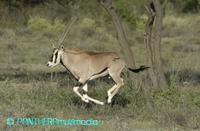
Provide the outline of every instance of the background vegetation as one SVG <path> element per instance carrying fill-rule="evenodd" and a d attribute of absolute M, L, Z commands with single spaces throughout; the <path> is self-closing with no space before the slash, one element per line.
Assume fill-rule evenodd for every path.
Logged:
<path fill-rule="evenodd" d="M 66 25 L 73 16 L 77 16 L 78 19 L 71 29 L 70 33 L 64 43 L 66 47 L 100 51 L 114 51 L 121 53 L 117 38 L 115 29 L 109 16 L 101 6 L 97 0 L 56 0 L 52 1 L 48 0 L 0 0 L 0 130 L 71 130 L 126 130 L 130 131 L 135 130 L 200 130 L 200 62 L 199 58 L 200 54 L 200 30 L 199 26 L 200 18 L 199 12 L 200 6 L 200 0 L 170 0 L 167 6 L 164 21 L 163 31 L 162 52 L 163 60 L 165 67 L 165 73 L 169 83 L 169 87 L 164 90 L 152 88 L 141 83 L 141 87 L 135 87 L 131 89 L 128 81 L 125 81 L 125 85 L 116 96 L 112 105 L 101 106 L 92 104 L 88 105 L 84 103 L 73 93 L 72 88 L 75 83 L 74 78 L 60 66 L 54 69 L 50 69 L 45 66 L 52 51 L 51 43 L 58 41 Z M 134 51 L 137 66 L 147 63 L 146 56 L 146 48 L 143 42 L 143 36 L 144 28 L 147 17 L 144 7 L 148 1 L 146 0 L 117 0 L 113 1 L 127 34 L 131 49 Z M 89 118 L 98 119 L 102 121 L 101 125 L 97 127 L 85 127 L 81 126 L 63 127 L 53 127 L 35 126 L 31 127 L 23 126 L 14 126 L 10 127 L 6 126 L 5 121 L 8 116 L 17 117 L 46 117 L 69 118 Z M 89 94 L 100 100 L 105 100 L 106 96 L 106 92 L 114 83 L 108 77 L 89 82 Z M 144 81 L 148 81 L 145 77 L 145 71 L 139 75 Z"/>

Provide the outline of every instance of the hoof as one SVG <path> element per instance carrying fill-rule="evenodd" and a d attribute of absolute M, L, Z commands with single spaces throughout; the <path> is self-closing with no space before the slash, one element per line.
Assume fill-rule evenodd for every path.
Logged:
<path fill-rule="evenodd" d="M 111 99 L 108 98 L 107 101 L 108 105 L 109 104 L 112 102 Z"/>
<path fill-rule="evenodd" d="M 110 105 L 112 102 L 112 101 L 108 99 L 109 97 L 107 96 L 106 98 L 106 102 L 105 103 Z"/>
<path fill-rule="evenodd" d="M 107 104 L 111 104 L 112 102 L 111 101 L 107 101 Z"/>

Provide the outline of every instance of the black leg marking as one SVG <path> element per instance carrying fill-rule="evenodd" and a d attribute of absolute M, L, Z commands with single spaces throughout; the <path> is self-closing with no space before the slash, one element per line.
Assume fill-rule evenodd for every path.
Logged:
<path fill-rule="evenodd" d="M 79 87 L 83 87 L 81 86 L 85 85 L 79 82 L 76 82 L 78 83 L 74 86 Z"/>

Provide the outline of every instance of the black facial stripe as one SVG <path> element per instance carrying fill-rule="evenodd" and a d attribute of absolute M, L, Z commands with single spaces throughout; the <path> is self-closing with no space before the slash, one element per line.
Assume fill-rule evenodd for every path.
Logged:
<path fill-rule="evenodd" d="M 56 63 L 58 55 L 58 50 L 55 54 L 55 63 Z"/>

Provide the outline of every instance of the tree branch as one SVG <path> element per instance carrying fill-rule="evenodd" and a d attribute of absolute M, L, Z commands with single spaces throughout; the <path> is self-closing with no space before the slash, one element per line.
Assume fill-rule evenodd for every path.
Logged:
<path fill-rule="evenodd" d="M 144 35 L 150 35 L 152 30 L 154 21 L 155 19 L 156 13 L 155 12 L 154 3 L 152 2 L 148 5 L 150 6 L 145 6 L 145 7 L 148 12 L 149 13 L 148 18 L 145 29 L 145 31 Z"/>
<path fill-rule="evenodd" d="M 100 0 L 100 2 L 104 7 L 108 9 L 111 8 L 112 8 L 112 0 Z"/>
<path fill-rule="evenodd" d="M 162 11 L 162 6 L 160 2 L 160 0 L 152 0 L 153 6 L 154 4 L 155 12 L 157 13 L 161 13 Z"/>
<path fill-rule="evenodd" d="M 162 10 L 163 8 L 163 11 L 166 6 L 168 2 L 168 0 L 164 0 L 164 2 L 162 4 Z"/>

